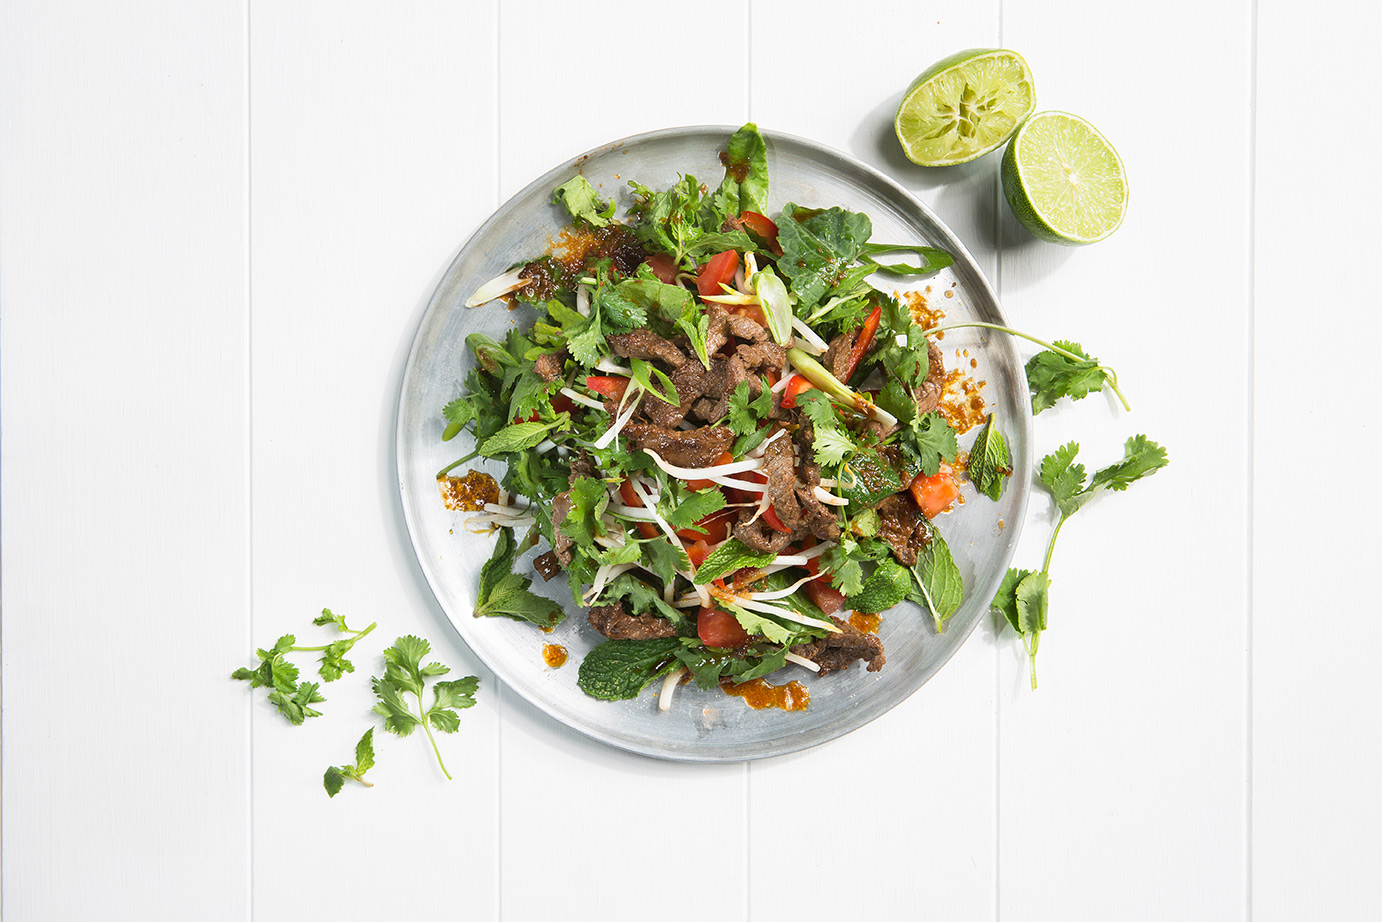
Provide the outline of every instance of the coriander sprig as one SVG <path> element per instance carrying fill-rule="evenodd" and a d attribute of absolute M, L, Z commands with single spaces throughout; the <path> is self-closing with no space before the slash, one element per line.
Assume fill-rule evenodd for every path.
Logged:
<path fill-rule="evenodd" d="M 373 622 L 365 629 L 357 631 L 348 628 L 343 616 L 333 614 L 328 608 L 312 622 L 317 625 L 336 624 L 339 630 L 352 636 L 319 646 L 297 646 L 294 634 L 283 634 L 270 649 L 257 649 L 259 664 L 253 668 L 241 668 L 232 673 L 232 679 L 249 681 L 252 688 L 269 687 L 273 689 L 267 697 L 291 724 L 300 725 L 306 718 L 320 716 L 320 712 L 309 706 L 327 700 L 318 692 L 319 684 L 311 682 L 299 682 L 299 668 L 286 659 L 286 654 L 293 652 L 321 652 L 318 671 L 324 682 L 334 681 L 344 673 L 354 671 L 354 666 L 345 656 L 358 641 L 372 631 L 376 626 Z"/>
<path fill-rule="evenodd" d="M 981 328 L 995 330 L 1025 339 L 1049 351 L 1035 355 L 1027 364 L 1026 371 L 1032 394 L 1033 413 L 1037 414 L 1050 407 L 1063 396 L 1079 399 L 1099 390 L 1107 383 L 1126 411 L 1131 411 L 1130 405 L 1118 386 L 1116 373 L 1113 368 L 1086 354 L 1080 344 L 1061 340 L 1051 343 L 1009 327 L 986 322 L 969 321 L 941 325 L 925 330 L 927 336 L 961 328 Z"/>
<path fill-rule="evenodd" d="M 1087 503 L 1105 489 L 1121 492 L 1138 480 L 1155 472 L 1169 463 L 1165 449 L 1140 434 L 1126 440 L 1124 460 L 1097 471 L 1086 485 L 1086 467 L 1074 461 L 1080 446 L 1072 441 L 1043 459 L 1039 473 L 1040 479 L 1054 498 L 1060 515 L 1048 545 L 1042 569 L 1038 571 L 1009 569 L 992 603 L 993 609 L 1004 617 L 1021 636 L 1031 663 L 1031 687 L 1037 688 L 1035 661 L 1041 635 L 1047 626 L 1050 580 L 1049 571 L 1056 541 L 1065 522 Z"/>
<path fill-rule="evenodd" d="M 407 736 L 420 724 L 429 740 L 444 775 L 451 780 L 431 731 L 433 727 L 442 732 L 453 733 L 460 727 L 456 710 L 473 706 L 479 678 L 470 676 L 455 680 L 436 682 L 433 687 L 433 701 L 430 707 L 425 704 L 423 695 L 426 679 L 449 673 L 449 668 L 437 662 L 422 664 L 422 659 L 431 651 L 428 641 L 406 634 L 384 651 L 386 665 L 385 676 L 372 678 L 372 687 L 379 699 L 373 710 L 385 718 L 385 728 L 396 735 Z M 419 710 L 415 713 L 403 698 L 406 692 L 416 697 Z"/>

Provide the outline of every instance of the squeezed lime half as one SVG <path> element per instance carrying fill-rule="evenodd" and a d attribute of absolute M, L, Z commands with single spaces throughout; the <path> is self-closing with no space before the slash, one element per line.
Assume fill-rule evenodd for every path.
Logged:
<path fill-rule="evenodd" d="M 1015 52 L 1003 49 L 971 49 L 946 57 L 923 72 L 909 86 L 896 113 L 894 127 L 905 154 L 911 161 L 924 166 L 944 166 L 967 162 L 993 150 L 1005 142 L 1032 111 L 1035 103 L 1033 78 L 1025 60 Z"/>
<path fill-rule="evenodd" d="M 1121 225 L 1127 208 L 1128 186 L 1124 166 L 1115 149 L 1097 129 L 1085 120 L 1065 112 L 1047 111 L 1031 116 L 1014 137 L 1003 158 L 1001 172 L 1003 191 L 1014 215 L 1023 226 L 1038 238 L 1065 245 L 1086 245 L 1106 238 Z"/>

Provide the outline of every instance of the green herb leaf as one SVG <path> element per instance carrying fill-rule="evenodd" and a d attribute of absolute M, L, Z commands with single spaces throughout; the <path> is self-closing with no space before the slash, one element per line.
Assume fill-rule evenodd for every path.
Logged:
<path fill-rule="evenodd" d="M 899 564 L 890 557 L 880 562 L 877 568 L 864 582 L 859 591 L 848 597 L 848 605 L 852 610 L 868 613 L 879 613 L 889 609 L 908 597 L 912 584 L 912 576 L 908 569 Z"/>
<path fill-rule="evenodd" d="M 722 509 L 727 501 L 724 494 L 718 489 L 688 490 L 681 488 L 681 495 L 677 500 L 675 507 L 663 509 L 659 504 L 659 511 L 673 528 L 677 530 L 689 528 L 695 525 L 707 516 Z M 677 491 L 664 491 L 664 498 L 670 492 L 675 496 Z"/>
<path fill-rule="evenodd" d="M 946 622 L 959 608 L 963 600 L 964 590 L 962 576 L 946 543 L 938 531 L 932 528 L 930 541 L 919 550 L 917 562 L 911 570 L 920 597 L 919 604 L 924 604 L 932 616 L 937 632 L 943 632 Z"/>
<path fill-rule="evenodd" d="M 268 700 L 276 706 L 281 714 L 292 724 L 301 725 L 306 718 L 322 716 L 320 712 L 310 707 L 311 704 L 318 703 L 326 700 L 318 691 L 319 686 L 315 683 L 301 682 L 293 692 L 286 692 L 276 689 L 268 694 Z"/>
<path fill-rule="evenodd" d="M 1155 472 L 1169 463 L 1166 450 L 1139 433 L 1125 441 L 1125 456 L 1123 460 L 1096 472 L 1090 482 L 1090 493 L 1105 487 L 1114 491 L 1122 491 L 1138 480 Z"/>
<path fill-rule="evenodd" d="M 696 571 L 694 583 L 706 584 L 744 567 L 761 567 L 769 564 L 777 557 L 775 553 L 754 551 L 735 538 L 730 538 L 711 553 Z"/>
<path fill-rule="evenodd" d="M 354 780 L 367 787 L 373 787 L 372 783 L 364 779 L 364 775 L 374 764 L 374 755 L 372 738 L 373 728 L 369 728 L 356 745 L 356 763 L 352 765 L 335 766 L 327 768 L 323 780 L 325 789 L 330 797 L 334 797 L 342 788 L 345 780 Z"/>
<path fill-rule="evenodd" d="M 901 276 L 931 276 L 954 263 L 953 255 L 943 249 L 930 246 L 865 243 L 861 249 L 865 259 L 877 266 L 878 271 Z M 909 265 L 902 263 L 878 263 L 868 258 L 881 253 L 914 253 L 924 261 L 919 265 Z"/>
<path fill-rule="evenodd" d="M 550 431 L 560 424 L 561 420 L 550 422 L 525 422 L 510 424 L 480 444 L 479 453 L 486 457 L 494 457 L 506 453 L 526 451 L 542 442 Z"/>
<path fill-rule="evenodd" d="M 586 655 L 579 668 L 577 684 L 587 695 L 604 700 L 620 700 L 634 698 L 653 681 L 679 665 L 673 652 L 681 645 L 678 638 L 661 638 L 648 640 L 610 640 L 597 645 Z"/>
<path fill-rule="evenodd" d="M 751 636 L 762 636 L 772 642 L 790 645 L 795 642 L 801 628 L 787 627 L 768 615 L 750 611 L 725 600 L 720 600 L 718 605 L 733 614 L 740 625 Z"/>
<path fill-rule="evenodd" d="M 1055 341 L 1054 346 L 1081 357 L 1078 361 L 1052 351 L 1043 351 L 1032 357 L 1027 364 L 1026 372 L 1032 395 L 1032 413 L 1037 414 L 1051 407 L 1064 395 L 1078 400 L 1103 388 L 1104 383 L 1113 381 L 1110 373 L 1094 358 L 1087 355 L 1079 344 L 1067 341 Z"/>
<path fill-rule="evenodd" d="M 728 142 L 726 156 L 726 175 L 722 188 L 736 187 L 738 195 L 738 211 L 752 211 L 766 214 L 769 183 L 765 143 L 755 123 L 747 123 L 733 134 Z"/>
<path fill-rule="evenodd" d="M 939 413 L 933 411 L 917 417 L 909 426 L 914 439 L 910 446 L 915 448 L 922 473 L 928 476 L 936 474 L 942 461 L 953 461 L 958 453 L 957 433 Z"/>
<path fill-rule="evenodd" d="M 564 204 L 574 220 L 584 221 L 597 228 L 607 226 L 615 211 L 615 204 L 602 202 L 595 190 L 584 176 L 579 174 L 567 182 L 557 187 L 553 195 L 553 200 Z"/>
<path fill-rule="evenodd" d="M 589 549 L 594 546 L 594 538 L 606 534 L 601 518 L 608 506 L 609 496 L 604 481 L 582 476 L 572 483 L 569 490 L 571 505 L 570 511 L 559 527 L 560 531 L 570 537 L 582 548 Z"/>
<path fill-rule="evenodd" d="M 529 590 L 531 579 L 512 572 L 515 550 L 514 539 L 509 529 L 500 529 L 494 553 L 482 568 L 474 613 L 477 617 L 502 616 L 531 622 L 542 627 L 554 626 L 564 618 L 564 612 L 553 601 L 536 595 Z"/>
<path fill-rule="evenodd" d="M 866 215 L 850 212 L 838 207 L 822 210 L 802 208 L 794 203 L 787 203 L 779 221 L 779 243 L 784 252 L 777 267 L 789 281 L 791 290 L 797 296 L 799 312 L 809 310 L 831 292 L 846 293 L 840 286 L 872 232 L 871 221 Z M 849 276 L 852 283 L 862 281 L 856 276 Z"/>
<path fill-rule="evenodd" d="M 994 426 L 994 414 L 990 413 L 970 452 L 968 466 L 968 475 L 978 491 L 996 502 L 999 498 L 1012 471 L 1009 451 L 1003 434 Z"/>
<path fill-rule="evenodd" d="M 479 679 L 473 676 L 434 684 L 432 705 L 424 706 L 424 687 L 427 679 L 448 673 L 449 668 L 437 662 L 421 663 L 430 651 L 430 644 L 422 638 L 408 635 L 399 638 L 383 652 L 386 665 L 384 677 L 373 677 L 370 684 L 379 700 L 373 711 L 385 718 L 385 729 L 401 736 L 408 736 L 420 724 L 428 738 L 443 774 L 450 779 L 431 731 L 435 728 L 443 732 L 454 732 L 460 723 L 454 709 L 472 706 Z M 406 693 L 416 697 L 418 709 L 414 712 L 405 698 Z"/>

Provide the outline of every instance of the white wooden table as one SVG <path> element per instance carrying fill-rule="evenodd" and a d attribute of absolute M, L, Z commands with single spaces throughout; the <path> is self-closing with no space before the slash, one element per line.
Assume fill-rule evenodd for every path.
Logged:
<path fill-rule="evenodd" d="M 3 484 L 3 911 L 6 919 L 808 919 L 1361 919 L 1382 917 L 1378 689 L 1382 607 L 1371 594 L 1377 547 L 1376 298 L 1366 281 L 1377 261 L 1376 7 L 1341 3 L 812 2 L 588 3 L 64 2 L 9 0 L 0 9 L 0 469 Z M 821 749 L 761 763 L 712 767 L 652 762 L 589 743 L 503 690 L 455 635 L 421 578 L 403 527 L 392 462 L 395 391 L 416 321 L 449 256 L 498 204 L 537 174 L 593 145 L 658 126 L 750 120 L 843 149 L 887 172 L 933 207 L 979 258 L 1017 326 L 1083 342 L 1117 367 L 1135 413 L 1096 398 L 1039 417 L 1037 454 L 1077 438 L 1091 467 L 1111 462 L 1139 431 L 1169 446 L 1172 465 L 1152 480 L 1089 507 L 1062 537 L 1036 694 L 1015 637 L 982 627 L 937 678 L 885 718 Z M 1018 48 L 1035 71 L 1040 107 L 1070 109 L 1096 122 L 1124 155 L 1133 193 L 1126 225 L 1105 243 L 1078 252 L 1034 242 L 1015 225 L 998 195 L 996 157 L 938 172 L 908 165 L 891 137 L 891 114 L 906 83 L 935 58 L 974 45 Z M 482 677 L 480 702 L 442 744 L 457 780 L 445 784 L 421 740 L 380 739 L 375 788 L 325 797 L 320 772 L 349 759 L 371 700 L 364 680 L 331 685 L 328 717 L 293 728 L 226 676 L 285 630 L 306 634 L 321 607 L 430 638 L 441 660 Z M 1038 562 L 1052 520 L 1036 500 L 1016 563 Z"/>

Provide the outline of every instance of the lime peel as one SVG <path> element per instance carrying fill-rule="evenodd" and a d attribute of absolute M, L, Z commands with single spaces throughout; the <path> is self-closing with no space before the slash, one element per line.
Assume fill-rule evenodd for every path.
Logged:
<path fill-rule="evenodd" d="M 1003 192 L 1016 219 L 1034 236 L 1055 243 L 1074 246 L 1091 244 L 1107 237 L 1121 225 L 1127 209 L 1128 186 L 1125 168 L 1116 150 L 1096 128 L 1085 120 L 1066 112 L 1046 111 L 1031 116 L 1015 135 L 1004 156 L 1001 168 Z"/>
<path fill-rule="evenodd" d="M 944 166 L 968 162 L 1001 146 L 1035 108 L 1034 80 L 1023 56 L 1007 49 L 973 49 L 952 54 L 932 65 L 912 82 L 903 96 L 894 120 L 895 131 L 907 158 L 923 166 Z"/>

